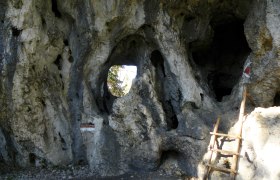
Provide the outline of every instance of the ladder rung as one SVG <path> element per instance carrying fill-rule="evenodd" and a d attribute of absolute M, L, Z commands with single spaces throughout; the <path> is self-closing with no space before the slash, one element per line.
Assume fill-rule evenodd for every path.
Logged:
<path fill-rule="evenodd" d="M 210 149 L 210 151 L 221 152 L 219 153 L 224 153 L 232 155 L 241 155 L 239 153 L 231 151 L 219 149 Z"/>
<path fill-rule="evenodd" d="M 211 135 L 215 135 L 220 136 L 233 138 L 238 139 L 242 139 L 240 136 L 227 134 L 219 133 L 210 132 Z"/>
<path fill-rule="evenodd" d="M 215 166 L 210 164 L 206 164 L 206 166 L 207 166 L 214 169 L 215 170 L 221 171 L 229 173 L 235 173 L 236 175 L 237 172 L 231 169 L 220 167 Z"/>

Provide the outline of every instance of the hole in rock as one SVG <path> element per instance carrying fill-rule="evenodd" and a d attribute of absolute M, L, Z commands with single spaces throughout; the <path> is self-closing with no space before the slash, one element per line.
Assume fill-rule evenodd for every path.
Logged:
<path fill-rule="evenodd" d="M 166 151 L 162 151 L 160 158 L 160 165 L 164 164 L 166 161 L 171 160 L 171 161 L 176 160 L 179 158 L 179 152 L 178 152 L 175 150 L 168 150 Z"/>
<path fill-rule="evenodd" d="M 22 31 L 14 27 L 12 27 L 12 35 L 16 37 L 18 37 L 20 34 L 21 32 Z"/>
<path fill-rule="evenodd" d="M 30 164 L 34 165 L 36 161 L 36 155 L 34 153 L 30 153 L 29 156 L 29 160 Z"/>
<path fill-rule="evenodd" d="M 41 100 L 41 104 L 45 107 L 46 107 L 46 104 L 44 100 Z"/>
<path fill-rule="evenodd" d="M 163 109 L 166 117 L 167 130 L 177 129 L 177 128 L 179 124 L 177 116 L 172 105 L 171 100 L 167 100 L 163 105 Z"/>
<path fill-rule="evenodd" d="M 166 117 L 166 121 L 168 130 L 177 129 L 179 123 L 177 117 L 177 116 L 172 105 L 171 100 L 167 100 L 169 101 L 165 101 L 164 105 L 163 103 L 163 107 Z"/>
<path fill-rule="evenodd" d="M 55 61 L 54 62 L 54 63 L 60 71 L 62 68 L 62 59 L 61 55 L 58 55 Z"/>
<path fill-rule="evenodd" d="M 251 51 L 246 40 L 244 33 L 244 29 L 243 25 L 244 21 L 239 19 L 230 19 L 226 21 L 212 23 L 211 25 L 214 31 L 214 35 L 210 43 L 208 42 L 206 43 L 210 45 L 203 46 L 199 49 L 193 50 L 193 53 L 192 53 L 194 61 L 201 70 L 202 74 L 204 74 L 202 78 L 208 83 L 210 89 L 215 97 L 217 101 L 221 102 L 224 96 L 230 95 L 234 86 L 238 81 L 241 77 L 244 63 L 248 55 Z"/>
<path fill-rule="evenodd" d="M 172 118 L 171 116 L 171 123 L 170 128 L 173 129 L 177 129 L 179 123 L 178 122 L 177 116 L 175 114 Z"/>
<path fill-rule="evenodd" d="M 107 81 L 107 86 L 109 90 L 112 95 L 118 97 L 122 97 L 128 93 L 131 88 L 132 82 L 135 77 L 136 77 L 137 73 L 137 68 L 136 66 L 120 65 L 113 65 L 115 66 L 111 66 L 108 72 Z"/>
<path fill-rule="evenodd" d="M 68 46 L 69 44 L 68 40 L 67 39 L 63 39 L 65 40 L 63 41 L 65 46 Z"/>
<path fill-rule="evenodd" d="M 46 21 L 42 16 L 41 20 L 42 18 L 42 26 L 45 26 L 46 25 Z"/>
<path fill-rule="evenodd" d="M 61 16 L 61 14 L 59 10 L 58 11 L 57 1 L 56 0 L 52 0 L 52 10 L 55 15 L 55 17 L 56 17 L 60 18 Z"/>
<path fill-rule="evenodd" d="M 274 98 L 274 106 L 280 106 L 280 92 L 276 93 L 276 94 Z"/>
<path fill-rule="evenodd" d="M 166 100 L 168 101 L 164 101 L 164 103 L 162 104 L 164 112 L 165 112 L 165 116 L 166 120 L 167 128 L 168 131 L 173 129 L 177 129 L 177 128 L 179 124 L 177 116 L 172 105 L 170 100 Z"/>
<path fill-rule="evenodd" d="M 152 65 L 156 68 L 160 68 L 161 72 L 163 73 L 164 77 L 166 76 L 164 66 L 164 60 L 160 52 L 161 51 L 156 50 L 152 52 L 151 55 L 150 60 L 151 58 Z"/>

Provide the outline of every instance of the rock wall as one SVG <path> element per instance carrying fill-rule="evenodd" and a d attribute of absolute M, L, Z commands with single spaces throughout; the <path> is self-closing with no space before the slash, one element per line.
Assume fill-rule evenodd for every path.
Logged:
<path fill-rule="evenodd" d="M 240 171 L 240 179 L 279 179 L 280 176 L 279 171 L 280 173 L 279 165 L 273 165 L 273 163 L 278 164 L 279 160 L 278 152 L 280 147 L 279 144 L 278 131 L 279 133 L 279 123 L 280 115 L 279 117 L 280 107 L 272 107 L 270 108 L 256 108 L 248 117 L 244 124 L 244 140 L 242 149 L 241 153 L 244 157 L 240 159 L 240 163 L 239 167 Z"/>
<path fill-rule="evenodd" d="M 6 164 L 23 166 L 62 165 L 88 163 L 92 169 L 102 175 L 116 175 L 132 171 L 151 171 L 161 169 L 169 173 L 177 172 L 191 176 L 201 176 L 203 169 L 203 156 L 206 152 L 209 139 L 209 133 L 216 118 L 220 114 L 222 118 L 221 130 L 225 132 L 236 122 L 243 84 L 245 77 L 241 74 L 246 63 L 251 61 L 252 71 L 248 86 L 252 105 L 266 107 L 275 105 L 275 98 L 280 91 L 279 77 L 279 50 L 280 44 L 279 21 L 280 5 L 279 0 L 273 1 L 228 0 L 224 1 L 213 0 L 203 1 L 191 0 L 183 2 L 179 1 L 109 0 L 80 1 L 74 0 L 6 0 L 0 2 L 0 83 L 0 161 Z M 106 81 L 108 70 L 113 65 L 137 65 L 137 74 L 129 94 L 120 98 L 114 97 L 108 90 Z M 79 126 L 84 123 L 95 124 L 94 132 L 82 133 Z"/>

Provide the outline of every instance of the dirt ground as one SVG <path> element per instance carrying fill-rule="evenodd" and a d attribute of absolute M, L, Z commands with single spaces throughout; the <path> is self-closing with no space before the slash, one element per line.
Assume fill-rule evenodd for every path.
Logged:
<path fill-rule="evenodd" d="M 88 166 L 74 166 L 58 167 L 38 168 L 34 167 L 26 169 L 23 169 L 5 166 L 5 165 L 0 163 L 0 179 L 7 180 L 58 180 L 68 179 L 79 180 L 194 180 L 197 178 L 187 177 L 183 175 L 179 176 L 167 174 L 161 171 L 145 172 L 133 172 L 117 176 L 101 177 L 95 174 L 90 170 Z"/>

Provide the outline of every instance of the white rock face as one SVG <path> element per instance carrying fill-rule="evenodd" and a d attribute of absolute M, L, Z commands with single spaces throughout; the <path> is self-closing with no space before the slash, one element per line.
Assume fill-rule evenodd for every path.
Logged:
<path fill-rule="evenodd" d="M 280 121 L 280 107 L 260 108 L 260 107 L 254 109 L 247 117 L 243 124 L 242 135 L 242 140 L 239 159 L 238 163 L 236 179 L 240 180 L 255 179 L 259 180 L 264 179 L 279 179 L 280 169 L 277 162 L 279 161 L 278 153 L 280 149 L 279 131 Z M 233 165 L 232 156 L 225 156 L 213 154 L 215 155 L 213 159 L 217 166 L 225 168 L 229 168 Z M 218 140 L 220 148 L 222 147 L 223 150 L 236 151 L 236 142 L 227 140 L 224 138 L 219 138 Z M 209 175 L 210 179 L 226 179 L 231 178 L 229 174 L 218 172 L 220 171 L 214 171 Z M 241 124 L 236 124 L 230 129 L 229 134 L 236 134 Z M 226 166 L 226 160 L 229 163 Z"/>
<path fill-rule="evenodd" d="M 280 111 L 280 107 L 272 107 L 270 108 L 256 108 L 248 117 L 245 123 L 244 122 L 243 137 L 244 139 L 241 152 L 243 156 L 240 160 L 239 170 L 239 174 L 238 179 L 279 179 L 280 175 L 279 160 L 280 160 L 278 155 L 280 148 L 279 132 L 280 124 L 280 117 L 279 113 Z"/>
<path fill-rule="evenodd" d="M 79 164 L 88 163 L 93 171 L 103 176 L 117 175 L 133 171 L 149 171 L 162 170 L 168 173 L 197 177 L 203 175 L 203 157 L 206 152 L 210 137 L 209 133 L 218 115 L 222 116 L 221 131 L 226 133 L 236 121 L 244 79 L 242 75 L 245 62 L 252 62 L 252 71 L 248 86 L 251 101 L 247 104 L 249 113 L 255 107 L 280 106 L 279 46 L 280 42 L 279 24 L 280 0 L 271 1 L 231 0 L 220 1 L 214 0 L 204 1 L 124 0 L 96 1 L 60 0 L 2 0 L 0 6 L 0 165 L 34 166 Z M 277 130 L 279 125 L 272 125 L 279 115 L 279 111 L 269 114 L 273 107 L 266 110 L 257 109 L 250 115 L 248 128 L 256 127 L 248 133 L 242 150 L 250 160 L 241 159 L 240 164 L 246 171 L 240 170 L 240 178 L 264 178 L 278 179 L 278 166 L 269 166 L 274 151 L 278 150 Z M 109 68 L 114 65 L 137 65 L 137 75 L 128 94 L 120 98 L 114 97 L 109 91 L 106 83 Z M 94 131 L 83 131 L 80 125 L 87 123 L 94 125 Z M 262 112 L 258 120 L 257 110 Z M 259 137 L 257 142 L 253 141 L 253 137 Z M 262 121 L 271 117 L 271 121 Z M 269 153 L 273 147 L 273 153 Z"/>

